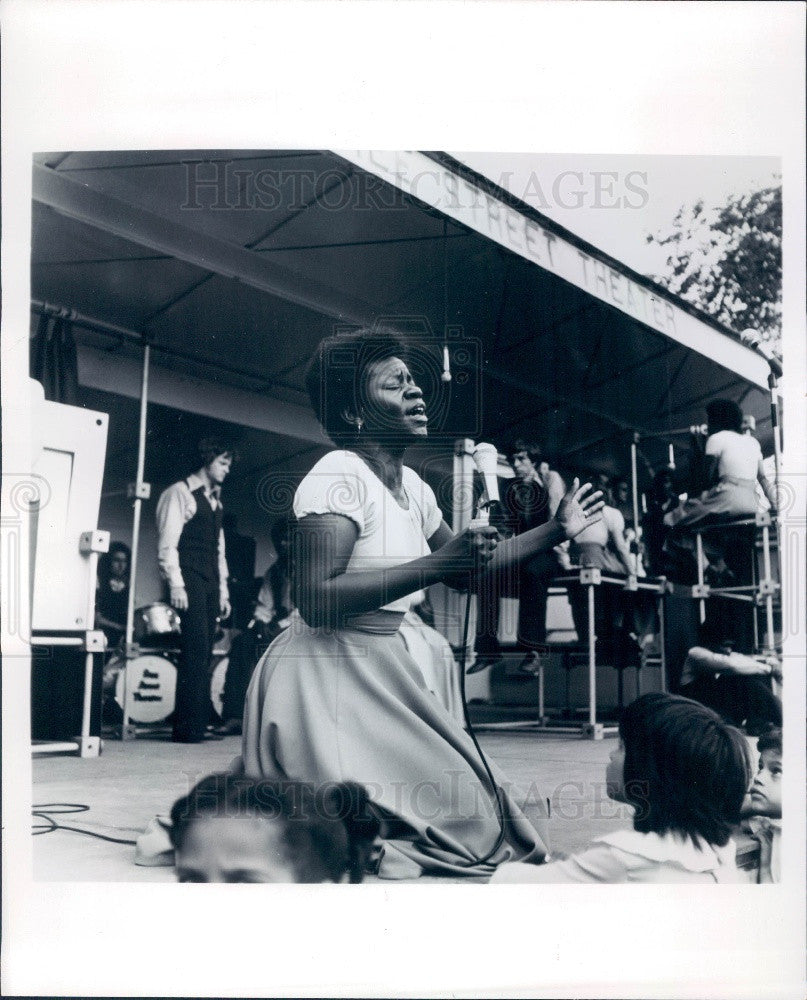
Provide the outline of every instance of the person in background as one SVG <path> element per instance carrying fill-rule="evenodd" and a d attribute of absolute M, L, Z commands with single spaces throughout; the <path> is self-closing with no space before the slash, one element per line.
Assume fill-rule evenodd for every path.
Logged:
<path fill-rule="evenodd" d="M 660 693 L 645 694 L 627 706 L 619 725 L 620 742 L 611 754 L 605 777 L 608 797 L 634 807 L 633 828 L 605 835 L 579 854 L 540 865 L 513 863 L 502 865 L 490 880 L 494 883 L 717 883 L 738 881 L 732 829 L 738 823 L 750 775 L 749 751 L 742 733 L 724 723 L 714 711 L 686 698 Z"/>
<path fill-rule="evenodd" d="M 222 520 L 221 486 L 229 473 L 235 454 L 231 441 L 210 436 L 199 442 L 199 453 L 203 464 L 197 472 L 167 488 L 159 498 L 156 513 L 158 533 L 158 561 L 161 573 L 169 588 L 171 605 L 178 610 L 181 619 L 182 653 L 178 669 L 172 740 L 181 743 L 199 743 L 208 739 L 221 739 L 220 735 L 207 731 L 214 716 L 210 698 L 210 661 L 218 617 L 227 618 L 230 613 L 228 576 Z"/>
<path fill-rule="evenodd" d="M 758 735 L 773 727 L 782 727 L 782 707 L 780 699 L 772 693 L 770 679 L 782 680 L 780 659 L 772 655 L 751 656 L 734 651 L 730 640 L 726 640 L 714 651 L 703 646 L 696 646 L 690 649 L 682 670 L 679 692 L 683 695 L 708 706 L 717 712 L 729 723 L 738 726 L 744 725 L 749 735 Z"/>
<path fill-rule="evenodd" d="M 648 495 L 648 510 L 642 518 L 643 536 L 648 565 L 648 570 L 651 576 L 667 575 L 667 565 L 664 552 L 664 545 L 669 529 L 664 522 L 665 516 L 679 504 L 678 495 L 675 489 L 672 470 L 668 467 L 655 472 Z"/>
<path fill-rule="evenodd" d="M 222 724 L 215 731 L 219 736 L 241 735 L 245 695 L 255 666 L 272 641 L 290 624 L 293 608 L 290 594 L 289 555 L 290 528 L 292 521 L 290 517 L 276 521 L 270 532 L 277 557 L 265 572 L 252 616 L 245 630 L 234 637 L 231 646 L 223 693 Z"/>
<path fill-rule="evenodd" d="M 300 782 L 257 780 L 222 772 L 208 776 L 175 803 L 171 811 L 170 833 L 177 879 L 181 882 L 212 883 L 288 883 L 361 882 L 377 846 L 381 823 L 370 813 L 368 792 L 357 783 L 329 783 L 318 789 Z"/>
<path fill-rule="evenodd" d="M 743 433 L 743 416 L 739 406 L 729 399 L 717 399 L 710 402 L 706 409 L 708 421 L 705 442 L 699 430 L 692 438 L 694 453 L 692 465 L 693 494 L 698 494 L 664 516 L 665 523 L 672 529 L 665 545 L 674 556 L 677 550 L 694 551 L 693 528 L 703 524 L 756 515 L 759 507 L 756 491 L 757 481 L 773 510 L 776 505 L 775 490 L 764 470 L 762 452 L 758 441 L 749 433 Z M 715 535 L 704 535 L 704 549 L 710 563 L 713 586 L 736 578 L 736 559 L 730 559 L 735 569 L 726 565 L 721 547 L 715 544 Z M 695 582 L 686 578 L 682 583 Z"/>
<path fill-rule="evenodd" d="M 112 542 L 109 551 L 101 556 L 98 563 L 98 575 L 96 595 L 95 625 L 103 631 L 107 640 L 107 652 L 113 651 L 117 647 L 125 633 L 129 591 L 129 577 L 131 557 L 131 550 L 124 542 Z"/>
<path fill-rule="evenodd" d="M 499 511 L 493 513 L 492 520 L 504 535 L 518 535 L 549 522 L 554 516 L 566 490 L 561 476 L 541 462 L 541 448 L 535 443 L 519 439 L 507 446 L 506 455 L 516 477 L 505 486 Z M 518 642 L 527 655 L 519 666 L 519 672 L 530 673 L 536 658 L 535 648 L 546 641 L 546 617 L 548 592 L 551 581 L 560 571 L 559 552 L 555 549 L 540 552 L 519 566 L 517 575 L 508 587 L 506 581 L 497 592 L 488 596 L 487 630 L 495 640 L 494 622 L 498 623 L 498 598 L 512 589 L 512 583 L 516 583 L 516 595 L 519 599 Z M 544 474 L 540 470 L 541 463 L 548 467 Z"/>
<path fill-rule="evenodd" d="M 617 477 L 612 480 L 612 493 L 614 500 L 613 506 L 619 511 L 622 516 L 625 523 L 626 530 L 634 528 L 634 513 L 633 509 L 630 485 L 628 481 L 622 477 Z"/>
<path fill-rule="evenodd" d="M 758 878 L 759 883 L 780 882 L 781 876 L 782 765 L 782 728 L 774 728 L 760 736 L 757 742 L 757 749 L 760 755 L 758 770 L 743 806 L 743 814 L 746 819 L 744 825 L 760 844 L 760 864 Z"/>

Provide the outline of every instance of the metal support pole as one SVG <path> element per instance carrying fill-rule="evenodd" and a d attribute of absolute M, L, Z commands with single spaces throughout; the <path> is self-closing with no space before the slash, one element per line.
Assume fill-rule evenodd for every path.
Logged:
<path fill-rule="evenodd" d="M 544 683 L 544 659 L 542 657 L 539 663 L 538 674 L 538 687 L 539 685 L 538 696 L 539 722 L 543 723 L 545 719 L 545 706 Z"/>
<path fill-rule="evenodd" d="M 781 457 L 781 447 L 779 413 L 778 396 L 778 381 L 775 373 L 771 371 L 768 377 L 768 382 L 771 395 L 771 416 L 774 444 L 774 490 L 777 503 L 775 511 L 774 523 L 776 527 L 776 543 L 777 549 L 776 556 L 778 580 L 779 586 L 783 588 L 781 544 L 781 512 L 779 508 L 780 499 L 782 495 L 780 491 Z M 772 602 L 772 596 L 768 595 L 766 606 L 768 617 L 768 631 L 769 649 L 774 650 L 774 642 Z M 766 568 L 766 579 L 771 580 L 770 572 Z"/>
<path fill-rule="evenodd" d="M 97 755 L 97 751 L 93 753 L 90 733 L 94 661 L 94 654 L 88 650 L 85 655 L 84 685 L 82 709 L 82 720 L 79 741 L 79 756 Z M 93 629 L 95 622 L 95 593 L 94 582 L 97 577 L 98 551 L 92 551 L 88 554 L 89 566 L 88 577 L 90 581 L 87 609 L 85 617 L 89 629 Z"/>
<path fill-rule="evenodd" d="M 641 530 L 640 528 L 638 494 L 637 456 L 639 435 L 635 432 L 631 446 L 631 471 L 632 493 L 632 501 L 634 524 L 634 537 L 630 547 L 634 555 L 633 573 L 638 573 L 639 569 L 639 542 Z"/>
<path fill-rule="evenodd" d="M 765 599 L 766 613 L 766 648 L 771 651 L 775 651 L 775 641 L 773 607 L 773 596 L 769 589 Z M 768 526 L 764 525 L 762 529 L 763 543 L 763 568 L 765 581 L 770 583 L 771 579 L 770 534 Z"/>
<path fill-rule="evenodd" d="M 123 715 L 121 729 L 121 739 L 126 740 L 129 734 L 128 699 L 128 661 L 131 651 L 133 639 L 135 594 L 142 499 L 140 495 L 144 472 L 147 424 L 148 384 L 150 360 L 150 345 L 146 342 L 144 348 L 141 385 L 139 430 L 136 484 L 133 512 L 132 544 L 129 589 L 127 610 L 125 640 L 126 646 L 126 658 L 123 669 Z"/>
<path fill-rule="evenodd" d="M 696 556 L 697 564 L 698 586 L 702 594 L 704 583 L 704 558 L 702 534 L 699 532 L 696 533 Z M 705 599 L 701 597 L 699 603 L 699 617 L 702 624 L 705 620 Z"/>
<path fill-rule="evenodd" d="M 588 586 L 588 647 L 589 687 L 589 724 L 593 730 L 596 725 L 596 642 L 595 619 L 595 586 L 591 582 Z"/>
<path fill-rule="evenodd" d="M 665 593 L 663 588 L 659 595 L 658 613 L 659 619 L 659 636 L 661 687 L 662 692 L 667 692 L 666 657 L 666 653 L 665 649 L 666 645 L 665 598 Z"/>

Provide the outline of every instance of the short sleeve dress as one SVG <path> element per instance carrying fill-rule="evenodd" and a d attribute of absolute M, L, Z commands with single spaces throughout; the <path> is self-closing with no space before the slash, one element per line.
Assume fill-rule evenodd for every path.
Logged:
<path fill-rule="evenodd" d="M 492 788 L 471 738 L 431 691 L 399 630 L 403 616 L 420 594 L 390 601 L 376 612 L 352 618 L 339 629 L 312 628 L 299 621 L 273 641 L 255 671 L 246 696 L 242 749 L 245 773 L 275 779 L 299 779 L 317 784 L 350 779 L 366 785 L 387 834 L 378 874 L 388 878 L 417 877 L 423 873 L 487 877 L 503 861 L 540 861 L 546 854 L 546 837 L 522 812 L 508 792 L 508 779 L 491 765 L 502 794 L 507 835 L 495 855 L 483 865 L 475 864 L 495 845 L 499 829 Z M 294 498 L 295 517 L 334 512 L 353 519 L 359 532 L 346 572 L 384 568 L 410 561 L 430 552 L 427 540 L 439 528 L 442 518 L 432 490 L 414 471 L 404 466 L 403 483 L 408 509 L 404 509 L 363 460 L 354 452 L 337 449 L 320 460 L 302 482 Z"/>

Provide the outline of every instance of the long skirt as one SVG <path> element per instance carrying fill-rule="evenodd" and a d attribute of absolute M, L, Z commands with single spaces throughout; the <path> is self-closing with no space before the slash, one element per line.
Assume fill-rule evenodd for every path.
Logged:
<path fill-rule="evenodd" d="M 397 628 L 371 621 L 367 628 L 354 627 L 337 630 L 312 629 L 300 622 L 273 641 L 255 671 L 246 696 L 242 743 L 243 769 L 249 775 L 277 780 L 296 779 L 316 784 L 350 780 L 365 784 L 387 834 L 378 874 L 387 878 L 409 878 L 423 873 L 486 877 L 501 863 L 514 860 L 540 862 L 549 850 L 545 829 L 537 830 L 513 800 L 510 783 L 494 764 L 490 764 L 503 806 L 505 839 L 493 856 L 483 864 L 476 863 L 495 846 L 500 828 L 493 789 L 472 740 L 429 689 Z M 543 796 L 533 798 L 544 816 Z"/>

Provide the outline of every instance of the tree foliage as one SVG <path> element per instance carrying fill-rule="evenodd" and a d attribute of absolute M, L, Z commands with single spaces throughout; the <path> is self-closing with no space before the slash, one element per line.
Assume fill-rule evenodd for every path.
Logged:
<path fill-rule="evenodd" d="M 723 207 L 705 208 L 703 201 L 679 209 L 668 232 L 647 236 L 647 241 L 668 248 L 666 273 L 653 276 L 655 280 L 737 333 L 751 327 L 778 351 L 781 341 L 782 279 L 782 196 L 781 183 L 758 191 L 729 197 Z"/>

